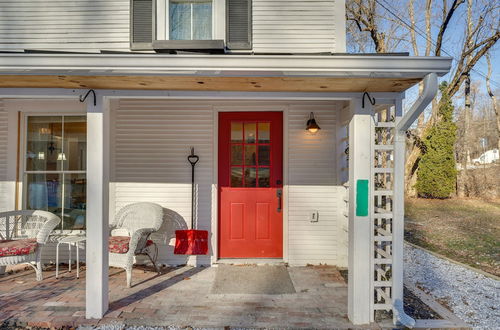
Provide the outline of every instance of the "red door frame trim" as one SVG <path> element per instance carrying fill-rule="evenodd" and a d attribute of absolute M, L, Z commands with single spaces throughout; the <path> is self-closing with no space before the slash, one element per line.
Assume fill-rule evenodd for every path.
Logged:
<path fill-rule="evenodd" d="M 221 187 L 229 186 L 231 177 L 227 177 L 223 174 L 229 170 L 230 165 L 226 163 L 222 160 L 224 152 L 230 155 L 230 148 L 231 144 L 228 142 L 230 137 L 230 131 L 222 131 L 223 122 L 227 123 L 233 120 L 252 121 L 274 121 L 276 120 L 282 124 L 277 126 L 276 125 L 275 130 L 271 124 L 271 141 L 276 141 L 282 148 L 281 152 L 275 153 L 271 152 L 271 157 L 274 157 L 271 164 L 280 164 L 280 166 L 273 166 L 273 172 L 270 176 L 271 182 L 271 188 L 283 188 L 284 166 L 283 162 L 284 158 L 284 111 L 265 111 L 243 112 L 218 112 L 217 133 L 217 144 L 218 148 L 217 161 L 217 254 L 216 258 L 220 259 L 221 231 Z M 282 242 L 285 243 L 284 231 L 285 227 L 284 223 L 285 219 L 284 213 L 285 207 L 285 199 L 283 195 L 282 206 L 282 219 L 283 223 L 282 228 Z M 286 251 L 283 245 L 283 253 Z M 275 183 L 279 180 L 280 184 Z"/>

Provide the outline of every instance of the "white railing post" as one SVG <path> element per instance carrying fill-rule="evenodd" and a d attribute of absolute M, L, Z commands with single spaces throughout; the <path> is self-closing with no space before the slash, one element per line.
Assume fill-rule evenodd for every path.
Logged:
<path fill-rule="evenodd" d="M 102 318 L 108 308 L 109 301 L 108 292 L 108 230 L 107 202 L 105 184 L 105 159 L 104 154 L 105 144 L 105 119 L 106 103 L 104 97 L 97 95 L 95 107 L 94 104 L 93 95 L 89 95 L 86 101 L 87 105 L 87 210 L 86 273 L 86 318 Z"/>
<path fill-rule="evenodd" d="M 349 124 L 349 230 L 348 269 L 348 317 L 353 324 L 366 324 L 370 323 L 372 311 L 371 306 L 371 298 L 372 260 L 370 256 L 371 246 L 371 217 L 372 207 L 370 190 L 362 191 L 358 188 L 364 185 L 371 186 L 372 142 L 373 138 L 372 127 L 371 106 L 367 101 L 364 110 L 361 106 L 361 99 L 351 99 L 351 106 L 352 119 Z M 366 203 L 366 207 L 360 205 Z"/>

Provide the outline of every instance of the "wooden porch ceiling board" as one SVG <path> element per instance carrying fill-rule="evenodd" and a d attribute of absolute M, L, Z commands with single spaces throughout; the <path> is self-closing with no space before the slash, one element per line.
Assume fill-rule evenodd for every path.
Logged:
<path fill-rule="evenodd" d="M 104 89 L 157 90 L 223 91 L 291 92 L 401 92 L 420 82 L 421 78 L 361 78 L 339 77 L 238 77 L 188 76 L 97 76 L 69 75 L 0 75 L 0 88 L 60 88 L 77 89 L 81 88 Z"/>

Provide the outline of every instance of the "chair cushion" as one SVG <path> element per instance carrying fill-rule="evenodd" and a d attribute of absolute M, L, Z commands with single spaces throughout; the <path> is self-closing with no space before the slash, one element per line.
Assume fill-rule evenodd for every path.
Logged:
<path fill-rule="evenodd" d="M 12 240 L 0 240 L 0 257 L 14 256 L 31 254 L 35 252 L 37 247 L 37 242 L 36 238 L 28 238 L 30 239 Z"/>
<path fill-rule="evenodd" d="M 129 245 L 130 237 L 126 236 L 110 236 L 108 246 L 110 254 L 111 253 L 116 253 L 123 254 L 128 252 L 129 250 Z M 155 243 L 151 240 L 147 240 L 146 245 L 147 247 Z"/>

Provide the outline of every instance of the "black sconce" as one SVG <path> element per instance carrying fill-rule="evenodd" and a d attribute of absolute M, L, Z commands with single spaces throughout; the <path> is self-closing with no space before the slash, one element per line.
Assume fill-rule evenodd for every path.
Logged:
<path fill-rule="evenodd" d="M 312 111 L 306 125 L 306 130 L 313 134 L 317 132 L 317 131 L 321 129 L 317 123 L 316 123 L 313 112 Z"/>

